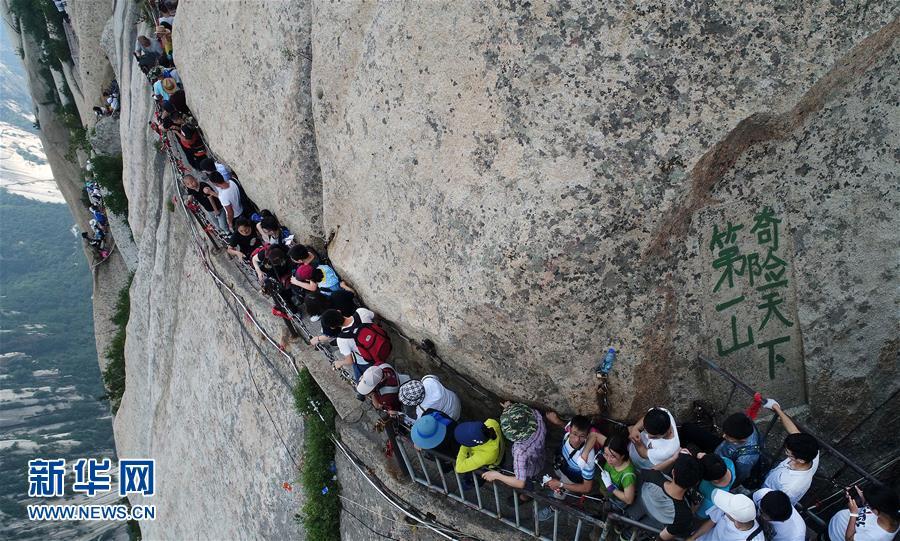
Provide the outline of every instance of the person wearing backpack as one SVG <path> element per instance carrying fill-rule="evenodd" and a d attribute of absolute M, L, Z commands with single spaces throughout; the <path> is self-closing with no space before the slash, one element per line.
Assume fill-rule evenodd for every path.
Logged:
<path fill-rule="evenodd" d="M 371 397 L 373 406 L 377 409 L 392 412 L 402 411 L 402 406 L 398 398 L 398 393 L 402 382 L 409 379 L 406 375 L 398 374 L 392 366 L 386 363 L 375 366 L 370 366 L 359 379 L 356 390 L 359 395 Z"/>
<path fill-rule="evenodd" d="M 761 451 L 763 444 L 762 438 L 753 420 L 745 412 L 737 412 L 728 416 L 721 425 L 722 429 L 721 437 L 694 423 L 684 423 L 680 428 L 682 436 L 682 445 L 692 444 L 707 453 L 713 452 L 717 455 L 734 463 L 735 471 L 735 486 L 741 485 L 749 489 L 756 489 L 760 487 L 770 464 Z"/>
<path fill-rule="evenodd" d="M 321 315 L 322 327 L 337 330 L 337 345 L 343 358 L 333 363 L 333 369 L 352 366 L 356 382 L 360 378 L 364 371 L 373 365 L 377 366 L 386 362 L 392 350 L 390 339 L 387 334 L 378 324 L 374 323 L 375 313 L 365 308 L 358 308 L 351 317 L 346 317 L 338 310 L 330 309 Z"/>

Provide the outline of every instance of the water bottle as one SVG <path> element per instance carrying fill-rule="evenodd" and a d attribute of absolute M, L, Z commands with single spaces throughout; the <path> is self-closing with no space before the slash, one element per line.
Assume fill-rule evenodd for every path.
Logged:
<path fill-rule="evenodd" d="M 596 370 L 598 376 L 603 375 L 607 375 L 611 371 L 616 355 L 616 350 L 612 347 L 608 349 L 608 350 L 605 356 L 601 362 L 598 366 Z"/>

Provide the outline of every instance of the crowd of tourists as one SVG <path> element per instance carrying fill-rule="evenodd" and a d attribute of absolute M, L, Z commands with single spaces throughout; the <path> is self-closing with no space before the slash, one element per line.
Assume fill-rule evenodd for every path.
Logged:
<path fill-rule="evenodd" d="M 86 173 L 84 183 L 84 188 L 88 203 L 88 209 L 91 215 L 89 222 L 90 232 L 82 232 L 81 236 L 86 245 L 90 248 L 95 260 L 104 261 L 110 253 L 107 243 L 109 227 L 101 189 L 93 177 L 90 159 L 86 165 Z"/>
<path fill-rule="evenodd" d="M 809 490 L 820 463 L 820 445 L 816 438 L 799 430 L 788 414 L 772 399 L 763 405 L 777 417 L 786 432 L 783 461 L 770 465 L 757 424 L 747 412 L 734 412 L 725 419 L 718 433 L 698 423 L 678 423 L 671 410 L 655 406 L 627 428 L 601 423 L 579 414 L 565 420 L 552 410 L 544 412 L 524 403 L 505 402 L 498 417 L 463 419 L 460 397 L 434 374 L 413 378 L 393 367 L 391 339 L 374 312 L 360 305 L 354 291 L 324 256 L 311 246 L 300 244 L 271 210 L 260 210 L 248 196 L 233 169 L 213 159 L 187 106 L 184 88 L 173 61 L 171 33 L 177 2 L 158 2 L 162 13 L 154 36 L 139 36 L 134 50 L 139 64 L 147 75 L 158 107 L 151 128 L 177 142 L 190 168 L 182 180 L 187 206 L 222 238 L 227 238 L 227 254 L 251 268 L 263 291 L 277 299 L 276 308 L 304 315 L 321 325 L 321 333 L 310 340 L 313 346 L 332 345 L 339 353 L 333 368 L 346 370 L 353 379 L 358 396 L 389 416 L 403 420 L 416 448 L 455 458 L 455 469 L 468 489 L 476 483 L 501 483 L 517 489 L 522 502 L 530 499 L 527 493 L 545 490 L 556 498 L 585 495 L 603 498 L 620 514 L 660 527 L 660 539 L 686 538 L 707 541 L 804 541 L 807 537 L 807 526 L 795 507 Z M 828 531 L 831 541 L 889 541 L 900 529 L 897 494 L 888 488 L 873 485 L 847 490 L 847 508 L 831 518 Z M 539 520 L 551 518 L 550 508 L 539 509 Z"/>

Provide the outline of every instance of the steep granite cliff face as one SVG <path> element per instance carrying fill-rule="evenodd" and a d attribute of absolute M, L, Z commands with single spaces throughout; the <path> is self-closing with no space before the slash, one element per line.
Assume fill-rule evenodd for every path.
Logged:
<path fill-rule="evenodd" d="M 177 57 L 189 87 L 189 100 L 221 156 L 240 172 L 254 171 L 248 190 L 301 228 L 310 185 L 256 167 L 270 149 L 303 133 L 306 148 L 314 148 L 304 111 L 288 108 L 291 129 L 265 121 L 287 101 L 304 104 L 312 95 L 315 144 L 322 173 L 323 226 L 332 259 L 374 308 L 409 334 L 434 340 L 445 359 L 499 393 L 574 412 L 593 405 L 592 370 L 605 346 L 622 350 L 612 379 L 613 414 L 633 415 L 649 404 L 698 396 L 701 382 L 693 361 L 698 352 L 714 356 L 753 386 L 793 404 L 813 402 L 822 414 L 843 416 L 840 400 L 807 389 L 836 364 L 830 336 L 846 334 L 855 344 L 858 376 L 879 374 L 878 359 L 897 323 L 888 310 L 862 332 L 837 293 L 848 278 L 867 298 L 888 287 L 897 267 L 880 248 L 864 256 L 882 272 L 870 273 L 867 264 L 836 273 L 846 255 L 807 237 L 805 223 L 822 223 L 837 212 L 847 222 L 865 219 L 874 232 L 896 229 L 895 194 L 879 199 L 885 208 L 875 217 L 838 201 L 887 192 L 897 179 L 889 170 L 858 185 L 836 186 L 831 200 L 813 197 L 822 187 L 810 171 L 831 177 L 849 174 L 846 160 L 827 162 L 834 144 L 852 163 L 897 141 L 887 136 L 843 142 L 816 137 L 811 151 L 783 157 L 771 186 L 792 187 L 793 205 L 773 189 L 740 190 L 731 186 L 747 151 L 803 133 L 828 108 L 840 107 L 863 77 L 888 73 L 897 29 L 888 5 L 701 4 L 691 8 L 538 4 L 497 8 L 484 3 L 296 4 L 290 12 L 253 3 L 215 7 L 187 0 L 178 15 L 192 24 L 176 29 Z M 774 252 L 790 277 L 772 301 L 784 320 L 771 314 L 748 271 L 713 291 L 726 268 L 710 245 L 713 226 L 741 225 L 740 253 L 765 260 L 768 248 L 757 242 L 754 218 L 768 206 L 779 221 L 781 242 Z M 213 69 L 212 51 L 227 49 L 260 56 L 251 70 Z M 285 51 L 301 49 L 310 17 L 311 77 L 302 79 L 310 60 Z M 300 73 L 299 95 L 282 92 L 277 78 Z M 266 196 L 272 191 L 298 194 L 281 207 Z M 872 104 L 891 101 L 892 89 L 865 95 Z M 263 132 L 230 125 L 237 112 L 246 124 L 265 125 Z M 848 241 L 857 233 L 837 227 L 830 232 Z M 293 21 L 300 31 L 284 36 L 286 21 Z M 285 39 L 283 52 L 262 45 Z M 240 62 L 244 55 L 227 54 L 224 63 Z M 813 274 L 818 298 L 806 289 Z M 820 314 L 832 313 L 823 334 Z M 897 302 L 890 294 L 876 302 Z"/>
<path fill-rule="evenodd" d="M 621 350 L 611 382 L 612 415 L 631 417 L 653 402 L 685 410 L 692 398 L 728 391 L 694 365 L 697 353 L 710 354 L 753 386 L 792 405 L 810 404 L 815 428 L 837 439 L 897 390 L 898 118 L 898 23 L 888 3 L 821 3 L 796 6 L 775 2 L 640 6 L 575 2 L 496 6 L 484 2 L 354 3 L 181 0 L 174 31 L 175 56 L 191 106 L 215 154 L 233 167 L 256 202 L 275 211 L 303 240 L 328 246 L 330 258 L 371 307 L 412 337 L 433 339 L 444 360 L 496 394 L 570 412 L 596 411 L 592 368 L 609 344 Z M 241 322 L 201 268 L 183 217 L 166 210 L 173 182 L 146 129 L 151 104 L 148 86 L 129 55 L 140 25 L 136 3 L 118 0 L 101 39 L 122 87 L 121 134 L 131 225 L 139 250 L 127 349 L 127 390 L 115 427 L 120 455 L 157 457 L 160 493 L 154 501 L 167 520 L 145 525 L 148 538 L 296 536 L 297 497 L 281 487 L 293 477 L 301 427 L 286 392 L 293 368 L 275 352 L 253 348 Z M 391 475 L 369 423 L 317 359 L 298 350 L 296 359 L 313 367 L 347 422 L 341 432 L 385 478 Z M 228 276 L 276 336 L 279 325 L 239 276 Z M 406 496 L 446 519 L 456 513 L 407 488 Z M 338 473 L 359 498 L 370 496 L 343 460 Z M 344 523 L 346 539 L 373 535 Z M 224 257 L 215 257 L 214 266 L 227 275 Z"/>

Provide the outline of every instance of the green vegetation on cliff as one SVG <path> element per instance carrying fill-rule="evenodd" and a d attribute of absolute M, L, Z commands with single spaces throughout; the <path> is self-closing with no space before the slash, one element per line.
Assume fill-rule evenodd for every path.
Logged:
<path fill-rule="evenodd" d="M 116 414 L 120 406 L 125 389 L 125 351 L 126 329 L 130 316 L 130 289 L 133 278 L 133 273 L 119 292 L 114 314 L 111 318 L 116 327 L 116 332 L 105 352 L 108 363 L 102 374 L 104 383 L 107 389 L 105 397 L 109 400 L 112 413 Z"/>
<path fill-rule="evenodd" d="M 296 517 L 303 524 L 307 538 L 325 541 L 338 541 L 340 537 L 340 514 L 341 506 L 338 494 L 340 489 L 336 477 L 334 461 L 335 446 L 330 437 L 334 430 L 335 410 L 308 370 L 304 368 L 298 375 L 294 390 L 295 407 L 304 419 L 304 442 L 300 481 L 303 487 L 305 501 L 302 510 Z"/>

